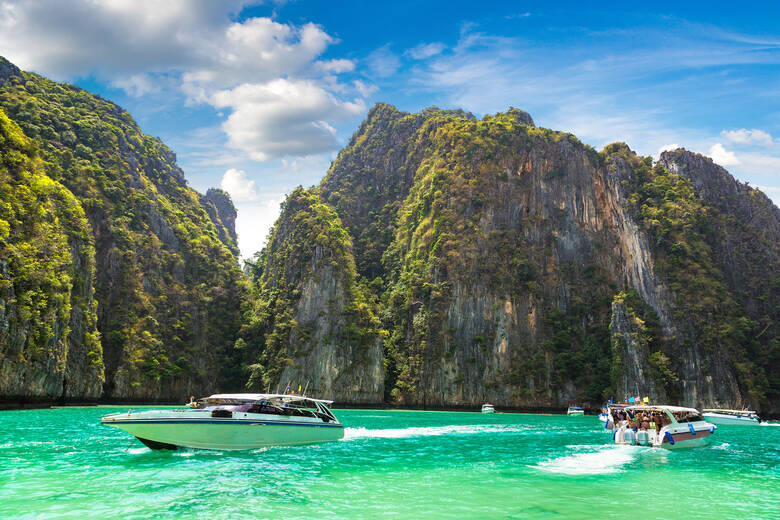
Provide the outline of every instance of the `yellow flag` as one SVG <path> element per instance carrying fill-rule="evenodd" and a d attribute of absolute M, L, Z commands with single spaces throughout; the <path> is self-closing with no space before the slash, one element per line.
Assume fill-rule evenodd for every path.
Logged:
<path fill-rule="evenodd" d="M 299 383 L 298 391 L 300 394 L 301 390 L 301 386 Z"/>

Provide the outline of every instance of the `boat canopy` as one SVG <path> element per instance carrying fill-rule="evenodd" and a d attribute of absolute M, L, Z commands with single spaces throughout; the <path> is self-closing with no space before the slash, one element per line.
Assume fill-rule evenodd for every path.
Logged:
<path fill-rule="evenodd" d="M 322 403 L 328 405 L 333 404 L 332 400 L 317 399 L 308 397 L 302 395 L 286 394 L 263 394 L 241 393 L 239 394 L 215 394 L 203 399 L 210 400 L 228 400 L 250 402 L 254 402 L 264 400 L 275 400 L 277 399 L 286 402 L 293 402 L 308 401 L 316 403 Z"/>
<path fill-rule="evenodd" d="M 692 408 L 675 406 L 665 405 L 640 405 L 636 406 L 629 406 L 625 409 L 641 411 L 648 410 L 655 410 L 662 409 L 667 410 L 671 412 L 680 412 L 699 413 L 698 409 Z"/>

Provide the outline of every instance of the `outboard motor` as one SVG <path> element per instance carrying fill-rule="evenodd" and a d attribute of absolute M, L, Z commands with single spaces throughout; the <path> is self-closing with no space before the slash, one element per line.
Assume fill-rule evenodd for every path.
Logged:
<path fill-rule="evenodd" d="M 638 444 L 642 446 L 649 446 L 650 444 L 650 436 L 648 432 L 649 431 L 643 430 L 639 430 L 636 435 L 637 441 Z"/>
<path fill-rule="evenodd" d="M 637 437 L 636 432 L 635 432 L 630 428 L 626 428 L 625 431 L 624 435 L 625 443 L 631 445 L 635 445 L 637 442 Z"/>

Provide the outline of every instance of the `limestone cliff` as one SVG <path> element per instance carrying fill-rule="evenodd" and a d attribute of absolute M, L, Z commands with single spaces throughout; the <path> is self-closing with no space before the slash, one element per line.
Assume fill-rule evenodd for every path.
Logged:
<path fill-rule="evenodd" d="M 257 362 L 251 365 L 250 387 L 260 390 L 280 391 L 288 385 L 305 387 L 310 394 L 340 402 L 361 403 L 381 403 L 383 396 L 382 346 L 378 320 L 373 311 L 373 305 L 357 282 L 351 241 L 336 214 L 319 200 L 315 192 L 298 188 L 289 195 L 282 208 L 282 213 L 271 233 L 268 244 L 251 265 L 255 303 L 250 311 L 255 319 L 245 329 L 240 342 L 243 348 L 255 353 Z"/>
<path fill-rule="evenodd" d="M 73 296 L 92 303 L 97 302 L 97 327 L 102 345 L 96 361 L 74 348 L 68 358 L 69 369 L 46 367 L 53 380 L 37 384 L 29 395 L 50 396 L 61 379 L 55 395 L 97 397 L 105 365 L 104 397 L 119 399 L 180 399 L 219 390 L 225 379 L 224 371 L 234 357 L 233 346 L 241 318 L 242 278 L 235 255 L 234 210 L 231 203 L 218 193 L 202 196 L 188 187 L 174 154 L 158 139 L 143 134 L 130 115 L 115 104 L 74 86 L 52 82 L 38 75 L 21 71 L 0 57 L 0 107 L 37 148 L 44 178 L 65 187 L 88 220 L 89 232 L 85 240 L 93 250 L 82 255 L 83 247 L 73 244 L 73 271 L 88 273 L 74 280 Z M 84 318 L 74 311 L 68 337 L 78 344 L 85 333 L 79 324 Z M 23 363 L 10 370 L 16 378 L 32 369 Z M 101 367 L 100 374 L 86 370 L 92 363 Z M 64 355 L 56 358 L 65 363 Z"/>
<path fill-rule="evenodd" d="M 707 196 L 694 175 L 672 164 L 668 153 L 657 166 L 622 144 L 610 145 L 599 154 L 570 135 L 535 127 L 528 114 L 515 109 L 478 120 L 464 112 L 433 109 L 409 115 L 382 104 L 376 106 L 329 170 L 321 186 L 320 199 L 333 207 L 356 242 L 357 274 L 370 294 L 379 300 L 379 311 L 388 334 L 384 352 L 386 401 L 418 406 L 474 406 L 487 400 L 502 406 L 561 407 L 572 401 L 597 402 L 638 392 L 691 405 L 743 405 L 750 401 L 770 410 L 778 388 L 772 361 L 780 351 L 771 319 L 773 293 L 762 294 L 759 286 L 773 287 L 776 269 L 753 270 L 748 289 L 727 264 L 712 220 L 730 213 Z M 767 246 L 778 223 L 777 210 L 764 196 L 737 190 L 730 206 L 753 208 L 766 231 L 757 245 L 746 246 L 737 234 L 729 234 L 736 247 L 772 264 L 777 241 Z M 307 281 L 298 286 L 313 294 L 327 293 L 327 287 Z M 704 173 L 700 183 L 714 191 Z M 266 263 L 277 253 L 267 248 Z"/>
<path fill-rule="evenodd" d="M 94 296 L 94 246 L 83 210 L 72 193 L 59 183 L 46 176 L 34 145 L 0 109 L 0 257 L 0 401 L 24 401 L 72 399 L 93 399 L 100 396 L 103 379 L 102 351 L 96 326 L 96 302 Z"/>

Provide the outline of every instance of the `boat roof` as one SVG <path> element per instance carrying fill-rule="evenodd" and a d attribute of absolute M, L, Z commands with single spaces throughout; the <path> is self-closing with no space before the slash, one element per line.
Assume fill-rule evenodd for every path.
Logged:
<path fill-rule="evenodd" d="M 735 414 L 755 414 L 758 412 L 751 410 L 742 410 L 722 409 L 703 409 L 702 412 L 726 413 Z"/>
<path fill-rule="evenodd" d="M 329 405 L 334 402 L 331 400 L 317 399 L 301 395 L 287 394 L 268 394 L 246 393 L 238 393 L 234 394 L 213 394 L 205 399 L 220 400 L 234 400 L 255 401 L 275 399 L 281 399 L 289 402 L 298 401 L 307 401 L 324 403 Z"/>
<path fill-rule="evenodd" d="M 572 409 L 583 409 L 579 406 L 570 406 L 567 408 Z"/>
<path fill-rule="evenodd" d="M 693 412 L 698 413 L 698 409 L 692 408 L 675 406 L 659 404 L 657 405 L 644 405 L 628 406 L 627 408 L 634 410 L 643 410 L 664 409 L 673 412 Z"/>

